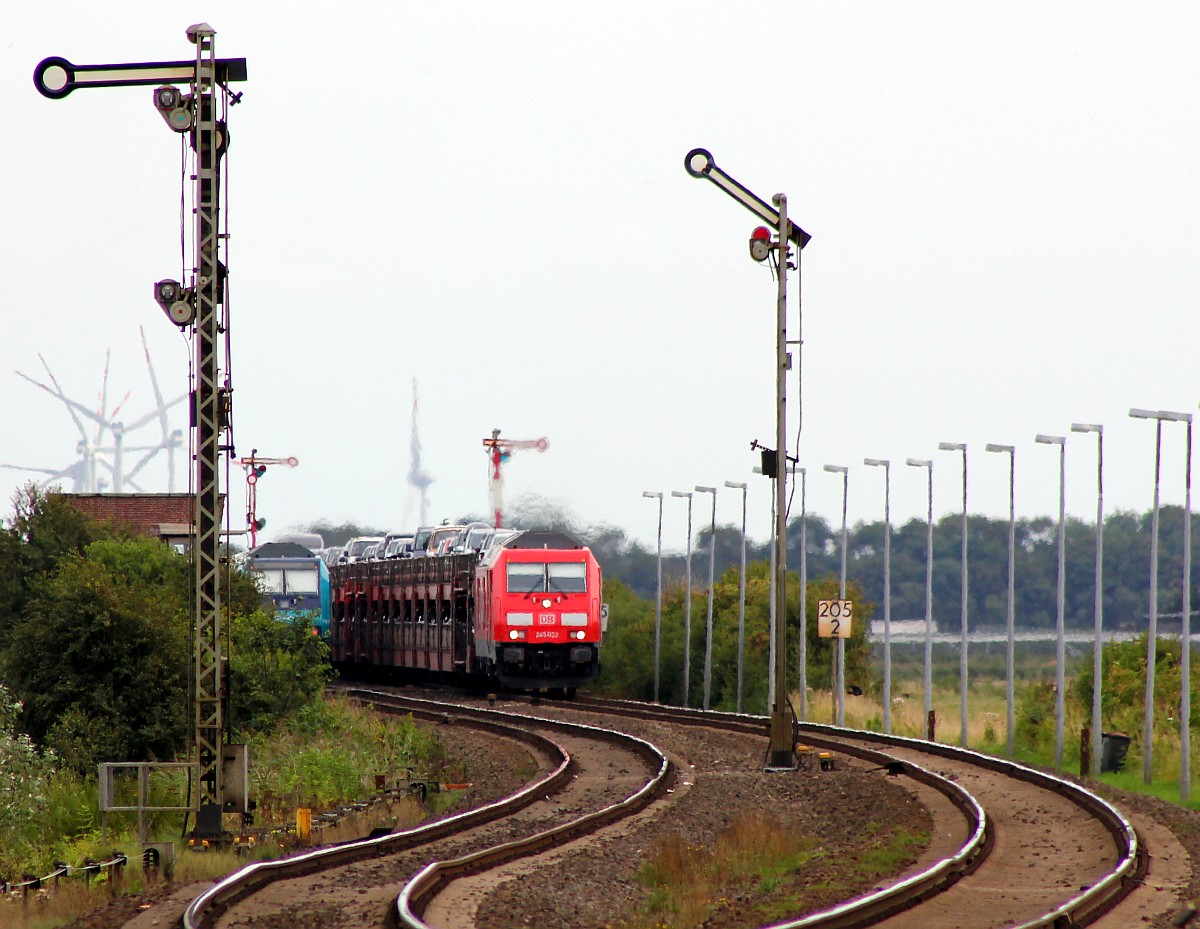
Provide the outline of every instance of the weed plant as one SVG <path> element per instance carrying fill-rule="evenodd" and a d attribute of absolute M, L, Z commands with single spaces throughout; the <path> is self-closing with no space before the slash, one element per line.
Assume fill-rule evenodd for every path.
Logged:
<path fill-rule="evenodd" d="M 270 818 L 287 818 L 297 807 L 326 808 L 363 797 L 374 789 L 375 777 L 380 775 L 389 786 L 414 775 L 422 777 L 446 773 L 449 780 L 464 780 L 463 771 L 445 772 L 446 761 L 443 747 L 431 732 L 417 727 L 410 717 L 381 716 L 340 697 L 332 697 L 305 707 L 279 732 L 254 737 L 250 742 L 253 762 L 252 794 L 258 798 L 260 812 Z"/>
<path fill-rule="evenodd" d="M 679 929 L 705 925 L 735 898 L 753 902 L 755 924 L 778 922 L 811 909 L 814 890 L 822 900 L 845 890 L 826 882 L 806 883 L 803 879 L 806 868 L 825 856 L 816 839 L 798 834 L 761 810 L 737 818 L 710 847 L 692 843 L 678 833 L 658 837 L 640 870 L 639 879 L 651 892 L 642 909 L 620 926 L 624 929 Z M 855 863 L 853 879 L 871 880 L 895 872 L 913 856 L 913 848 L 928 842 L 928 836 L 914 836 L 901 829 L 893 831 L 879 821 L 866 824 L 867 837 L 873 840 Z"/>

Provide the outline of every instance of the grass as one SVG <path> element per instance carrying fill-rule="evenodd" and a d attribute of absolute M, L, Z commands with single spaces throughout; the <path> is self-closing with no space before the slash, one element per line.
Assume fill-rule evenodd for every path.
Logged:
<path fill-rule="evenodd" d="M 272 737 L 256 739 L 252 753 L 253 795 L 260 798 L 255 829 L 269 829 L 294 823 L 298 806 L 318 811 L 371 795 L 377 774 L 389 785 L 405 782 L 409 776 L 454 782 L 468 780 L 464 773 L 447 765 L 443 748 L 430 730 L 417 728 L 410 719 L 382 717 L 339 698 L 308 708 Z M 49 929 L 69 922 L 114 894 L 138 892 L 161 881 L 162 877 L 143 875 L 135 814 L 109 814 L 102 830 L 94 813 L 75 837 L 39 836 L 38 858 L 19 867 L 43 876 L 51 872 L 50 856 L 78 866 L 86 859 L 109 861 L 115 848 L 130 856 L 119 887 L 108 879 L 92 880 L 90 890 L 81 877 L 60 878 L 57 887 L 32 892 L 26 900 L 0 897 L 0 926 L 19 925 L 28 929 Z M 294 835 L 280 830 L 241 856 L 229 851 L 190 852 L 180 838 L 180 814 L 151 814 L 151 842 L 174 842 L 176 850 L 173 880 L 180 882 L 210 879 L 240 868 L 251 861 L 276 857 L 300 846 Z M 407 797 L 374 804 L 314 833 L 312 844 L 324 844 L 362 837 L 377 827 L 408 828 L 427 817 L 427 808 Z M 80 780 L 64 801 L 94 809 L 98 799 L 95 784 Z M 431 793 L 428 810 L 437 810 L 453 801 L 451 794 Z M 6 836 L 0 835 L 0 853 L 5 851 Z M 168 777 L 157 788 L 169 792 Z"/>
<path fill-rule="evenodd" d="M 73 921 L 77 916 L 120 894 L 140 893 L 167 882 L 167 874 L 144 875 L 140 859 L 133 853 L 118 882 L 107 876 L 92 879 L 89 887 L 79 875 L 60 879 L 57 887 L 31 892 L 27 899 L 0 897 L 0 926 L 20 926 L 24 929 L 53 929 Z M 176 849 L 174 867 L 169 881 L 180 884 L 217 879 L 256 861 L 276 858 L 300 847 L 291 837 L 285 836 L 279 841 L 261 844 L 242 854 L 229 850 L 212 850 L 201 853 L 188 851 L 182 840 L 159 836 L 153 839 L 157 842 L 174 842 Z M 312 844 L 331 844 L 361 837 L 380 826 L 398 829 L 411 828 L 427 818 L 426 810 L 414 799 L 404 797 L 372 805 L 369 809 L 351 814 L 314 834 Z M 129 835 L 115 835 L 102 852 L 97 841 L 88 843 L 86 854 L 97 860 L 109 860 L 111 848 L 128 849 L 138 847 Z"/>
<path fill-rule="evenodd" d="M 691 843 L 679 834 L 660 836 L 641 867 L 639 878 L 651 891 L 642 909 L 620 925 L 622 929 L 684 929 L 703 925 L 731 905 L 732 898 L 751 903 L 754 924 L 775 922 L 812 908 L 813 900 L 833 899 L 850 892 L 849 887 L 823 880 L 803 883 L 805 869 L 825 858 L 817 840 L 799 835 L 762 811 L 738 818 L 710 847 Z M 884 823 L 876 821 L 865 825 L 870 843 L 855 861 L 855 877 L 868 882 L 898 871 L 929 838 L 925 835 L 913 835 L 902 829 L 890 830 Z"/>
<path fill-rule="evenodd" d="M 873 880 L 895 873 L 908 861 L 912 860 L 917 849 L 928 843 L 930 837 L 927 833 L 913 834 L 903 829 L 897 829 L 890 833 L 884 832 L 882 824 L 872 823 L 867 825 L 870 831 L 881 833 L 881 841 L 865 851 L 856 862 L 856 870 L 866 879 Z"/>
<path fill-rule="evenodd" d="M 749 891 L 758 897 L 774 893 L 787 878 L 801 869 L 813 858 L 815 843 L 785 830 L 764 812 L 757 812 L 738 819 L 717 840 L 712 848 L 691 843 L 678 833 L 660 836 L 642 866 L 639 878 L 652 891 L 643 909 L 623 925 L 624 929 L 677 929 L 700 925 L 714 913 L 730 905 L 730 894 Z"/>
<path fill-rule="evenodd" d="M 1021 643 L 1014 660 L 1015 706 L 1014 758 L 1018 761 L 1053 768 L 1054 762 L 1054 643 Z M 1143 783 L 1140 744 L 1142 707 L 1134 707 L 1117 720 L 1106 719 L 1106 727 L 1123 730 L 1134 738 L 1121 772 L 1100 774 L 1099 781 L 1116 789 L 1153 796 L 1189 809 L 1200 809 L 1200 786 L 1193 777 L 1188 803 L 1180 802 L 1181 746 L 1175 708 L 1161 705 L 1156 710 L 1156 729 L 1153 739 L 1153 783 Z M 971 646 L 968 694 L 968 747 L 984 753 L 1004 756 L 1007 742 L 1005 676 L 1005 648 L 1002 642 Z M 897 735 L 923 738 L 925 729 L 923 669 L 923 645 L 893 645 L 892 679 L 893 685 L 892 732 Z M 957 647 L 938 642 L 934 649 L 932 706 L 936 717 L 935 737 L 942 743 L 960 745 L 960 702 Z M 1065 693 L 1063 771 L 1080 774 L 1081 731 L 1091 723 L 1091 708 L 1080 706 L 1072 688 L 1074 670 L 1091 658 L 1090 646 L 1069 646 Z M 880 697 L 868 693 L 862 696 L 846 695 L 844 705 L 846 727 L 875 731 L 883 731 Z M 831 723 L 833 718 L 831 691 L 810 691 L 808 697 L 809 721 Z M 799 706 L 798 696 L 792 695 L 793 706 Z"/>

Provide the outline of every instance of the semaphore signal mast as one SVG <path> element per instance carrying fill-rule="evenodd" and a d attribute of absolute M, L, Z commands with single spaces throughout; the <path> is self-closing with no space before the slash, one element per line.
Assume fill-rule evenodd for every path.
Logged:
<path fill-rule="evenodd" d="M 501 467 L 511 456 L 512 451 L 532 449 L 543 453 L 549 446 L 548 440 L 545 436 L 535 440 L 522 440 L 500 439 L 500 429 L 494 429 L 490 438 L 482 439 L 491 463 L 489 490 L 494 517 L 495 528 L 502 528 L 502 476 Z"/>
<path fill-rule="evenodd" d="M 246 474 L 247 494 L 247 530 L 250 535 L 250 549 L 257 547 L 257 533 L 266 525 L 266 519 L 257 517 L 257 485 L 260 478 L 265 474 L 268 465 L 285 465 L 290 468 L 295 468 L 299 463 L 297 457 L 277 458 L 257 456 L 257 448 L 252 448 L 251 456 L 237 459 L 238 464 L 242 466 Z"/>
<path fill-rule="evenodd" d="M 223 842 L 222 816 L 226 813 L 248 814 L 246 746 L 228 743 L 223 705 L 227 695 L 222 652 L 220 459 L 226 451 L 232 456 L 232 392 L 228 355 L 221 356 L 229 338 L 226 278 L 228 233 L 221 228 L 222 164 L 230 141 L 225 113 L 242 96 L 229 91 L 229 82 L 246 80 L 246 59 L 217 59 L 215 52 L 215 31 L 207 22 L 190 26 L 185 33 L 195 49 L 191 60 L 118 64 L 76 65 L 58 56 L 42 60 L 33 73 L 35 88 L 46 97 L 59 100 L 78 88 L 153 85 L 152 103 L 171 130 L 187 137 L 195 159 L 192 180 L 192 226 L 193 264 L 185 281 L 159 280 L 154 285 L 154 298 L 172 324 L 187 332 L 194 349 L 194 383 L 191 406 L 193 430 L 195 506 L 194 531 L 190 553 L 193 566 L 193 729 L 195 792 L 190 808 L 197 816 L 192 838 L 198 842 Z"/>

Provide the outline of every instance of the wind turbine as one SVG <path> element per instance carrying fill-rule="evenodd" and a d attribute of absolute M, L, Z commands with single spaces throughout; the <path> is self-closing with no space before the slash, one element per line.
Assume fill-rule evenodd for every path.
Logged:
<path fill-rule="evenodd" d="M 174 493 L 174 451 L 182 446 L 183 430 L 170 430 L 166 412 L 186 399 L 184 394 L 167 403 L 163 401 L 142 330 L 142 340 L 156 406 L 153 411 L 127 424 L 116 418 L 133 391 L 128 392 L 110 413 L 106 414 L 111 353 L 107 351 L 98 407 L 95 411 L 67 396 L 43 356 L 38 356 L 52 387 L 19 371 L 19 376 L 64 404 L 81 437 L 76 447 L 81 460 L 64 469 L 24 468 L 13 465 L 3 466 L 15 470 L 30 470 L 52 475 L 42 481 L 43 485 L 64 476 L 72 477 L 75 492 L 97 493 L 104 489 L 99 474 L 101 466 L 111 474 L 114 492 L 123 492 L 126 483 L 140 490 L 133 478 L 160 452 L 165 450 L 168 455 L 168 490 Z M 157 418 L 163 437 L 155 444 L 130 447 L 124 445 L 126 437 Z M 146 452 L 126 474 L 123 454 L 128 451 Z M 103 445 L 107 433 L 111 434 L 112 445 Z M 94 424 L 94 430 L 89 431 L 88 424 Z"/>

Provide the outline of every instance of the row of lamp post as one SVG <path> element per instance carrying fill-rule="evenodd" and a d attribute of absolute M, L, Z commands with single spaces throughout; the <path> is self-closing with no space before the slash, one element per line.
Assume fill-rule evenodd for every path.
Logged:
<path fill-rule="evenodd" d="M 686 587 L 685 585 L 682 702 L 687 706 L 690 688 L 692 506 L 694 493 L 708 493 L 712 498 L 710 529 L 708 587 L 703 684 L 703 710 L 711 709 L 712 651 L 713 647 L 716 525 L 715 524 L 717 487 L 697 485 L 693 491 L 672 491 L 671 496 L 687 499 Z M 745 611 L 747 486 L 744 482 L 725 481 L 725 487 L 742 490 L 741 564 L 739 590 L 737 696 L 738 713 L 743 708 Z M 657 580 L 656 591 L 654 660 L 654 701 L 661 702 L 660 679 L 662 587 L 662 530 L 663 492 L 643 491 L 643 497 L 658 500 L 658 523 L 656 569 Z"/>
<path fill-rule="evenodd" d="M 786 582 L 786 515 L 783 511 L 786 484 L 785 373 L 791 366 L 786 329 L 786 276 L 789 242 L 794 242 L 797 273 L 801 251 L 811 237 L 788 219 L 786 195 L 773 196 L 774 209 L 718 167 L 708 151 L 697 147 L 685 156 L 685 168 L 691 176 L 707 179 L 760 218 L 772 224 L 778 233 L 776 383 L 777 458 L 780 483 L 776 483 L 773 556 L 778 552 L 778 567 L 772 565 L 773 588 L 778 570 L 780 589 Z M 1157 549 L 1162 422 L 1179 420 L 1187 424 L 1187 449 L 1181 640 L 1181 800 L 1188 800 L 1190 773 L 1190 642 L 1191 414 L 1131 409 L 1130 417 L 1156 420 L 1156 443 L 1144 743 L 1144 776 L 1147 784 L 1152 780 L 1153 695 L 1157 640 Z M 1060 446 L 1060 482 L 1056 634 L 1056 765 L 1061 768 L 1064 736 L 1065 436 L 1037 435 L 1036 442 Z M 1096 774 L 1100 754 L 1103 504 L 1102 479 L 1102 426 L 1073 423 L 1073 432 L 1096 432 L 1098 439 L 1098 487 L 1095 584 L 1095 639 L 1093 660 L 1092 773 Z M 966 444 L 941 442 L 938 450 L 962 452 L 960 697 L 961 745 L 968 745 L 968 533 Z M 1015 447 L 989 444 L 986 450 L 1010 455 L 1010 514 L 1007 623 L 1007 750 L 1013 752 L 1014 504 Z M 864 464 L 885 468 L 884 622 L 885 626 L 884 729 L 890 733 L 890 462 L 867 458 Z M 908 458 L 907 465 L 927 468 L 929 488 L 926 586 L 925 717 L 931 721 L 932 563 L 932 461 Z M 713 510 L 703 706 L 709 708 L 712 629 L 713 561 L 715 554 L 715 488 L 696 487 L 695 491 L 713 493 Z M 801 538 L 800 669 L 801 718 L 806 719 L 805 561 L 806 539 Z M 688 497 L 687 596 L 685 607 L 684 700 L 687 704 L 690 629 L 691 493 L 673 492 L 673 496 Z M 840 596 L 845 599 L 847 466 L 825 465 L 825 470 L 843 476 Z M 777 741 L 790 717 L 781 710 L 786 694 L 770 697 L 772 755 L 784 754 Z M 839 637 L 834 682 L 837 724 L 844 725 L 844 640 Z M 742 707 L 742 679 L 745 565 L 745 488 L 743 484 L 742 605 L 739 615 L 738 709 Z M 661 494 L 645 494 L 659 497 L 659 576 L 656 615 L 656 700 L 658 696 L 658 640 L 661 616 Z M 768 233 L 764 227 L 751 236 L 751 257 L 762 262 L 771 251 L 757 232 Z M 778 616 L 779 630 L 772 630 L 771 643 L 782 650 L 785 615 Z M 772 610 L 783 614 L 787 598 L 781 595 L 778 607 L 773 589 Z M 771 682 L 775 683 L 777 670 L 772 661 Z M 806 523 L 802 493 L 802 534 Z"/>
<path fill-rule="evenodd" d="M 1146 784 L 1152 781 L 1155 667 L 1158 608 L 1158 527 L 1160 500 L 1162 422 L 1184 422 L 1186 427 L 1185 511 L 1181 640 L 1181 799 L 1188 800 L 1190 773 L 1190 543 L 1192 414 L 1131 408 L 1130 417 L 1156 421 L 1156 436 L 1149 595 L 1146 693 L 1143 738 L 1143 773 Z M 1097 512 L 1096 517 L 1093 670 L 1090 759 L 1091 775 L 1099 774 L 1102 753 L 1101 730 L 1103 602 L 1103 426 L 1073 422 L 1071 432 L 1097 435 Z M 1062 767 L 1065 736 L 1065 436 L 1037 434 L 1036 443 L 1059 447 L 1059 513 L 1057 534 L 1055 765 Z M 988 443 L 985 450 L 1009 456 L 1009 521 L 1006 623 L 1006 752 L 1014 753 L 1014 667 L 1015 446 Z M 968 745 L 968 573 L 967 444 L 941 442 L 938 450 L 959 452 L 962 457 L 960 656 L 960 742 Z M 865 457 L 864 464 L 884 469 L 884 678 L 883 721 L 885 731 L 891 733 L 890 564 L 890 460 Z M 924 683 L 926 719 L 931 713 L 932 609 L 933 461 L 908 457 L 906 465 L 926 469 L 928 488 Z M 800 717 L 807 719 L 805 599 L 806 549 L 806 469 L 794 468 L 801 478 L 801 577 L 799 659 Z M 697 486 L 693 492 L 712 494 L 703 706 L 710 709 L 714 587 L 716 487 Z M 743 712 L 746 550 L 746 483 L 726 481 L 725 487 L 742 490 L 741 566 L 739 590 L 737 710 Z M 672 496 L 688 499 L 687 571 L 684 630 L 684 703 L 688 692 L 690 631 L 692 492 L 672 491 Z M 661 570 L 662 493 L 643 492 L 659 502 L 657 588 L 655 628 L 655 701 L 660 701 L 659 674 L 662 587 Z M 843 475 L 839 597 L 845 599 L 846 569 L 848 466 L 824 465 L 824 471 Z M 844 725 L 845 660 L 843 639 L 838 640 L 833 670 L 835 724 Z"/>

